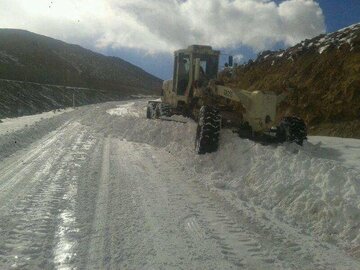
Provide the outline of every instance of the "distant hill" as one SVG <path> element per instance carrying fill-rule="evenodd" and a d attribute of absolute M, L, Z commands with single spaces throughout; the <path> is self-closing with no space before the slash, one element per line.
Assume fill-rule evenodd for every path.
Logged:
<path fill-rule="evenodd" d="M 5 79 L 34 82 L 45 84 L 61 85 L 114 91 L 124 96 L 131 94 L 149 94 L 160 93 L 161 85 L 161 80 L 139 68 L 117 57 L 110 57 L 102 55 L 76 45 L 69 44 L 52 38 L 22 30 L 8 29 L 0 29 L 0 79 Z"/>
<path fill-rule="evenodd" d="M 0 79 L 0 119 L 8 117 L 14 117 L 39 113 L 46 111 L 68 107 L 85 105 L 110 101 L 124 99 L 124 97 L 120 92 L 85 88 L 81 88 L 34 83 L 19 81 L 12 81 Z"/>
<path fill-rule="evenodd" d="M 256 60 L 240 66 L 234 69 L 232 76 L 227 76 L 224 72 L 221 77 L 228 85 L 239 88 L 253 90 L 270 90 L 279 93 L 287 90 L 292 93 L 288 99 L 280 108 L 280 114 L 284 114 L 290 111 L 303 117 L 310 128 L 310 133 L 318 134 L 360 138 L 360 23 L 359 23 L 333 33 L 306 40 L 286 50 L 276 51 L 266 51 L 260 54 Z"/>

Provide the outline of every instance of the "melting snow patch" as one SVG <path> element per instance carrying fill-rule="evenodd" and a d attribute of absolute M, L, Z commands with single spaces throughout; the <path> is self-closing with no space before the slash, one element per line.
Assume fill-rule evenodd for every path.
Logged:
<path fill-rule="evenodd" d="M 129 102 L 131 103 L 121 104 L 123 105 L 118 105 L 118 108 L 110 109 L 106 112 L 112 115 L 125 116 L 140 117 L 140 113 L 138 109 L 138 108 L 135 107 L 135 103 L 133 102 Z"/>
<path fill-rule="evenodd" d="M 321 54 L 330 46 L 328 45 L 322 47 L 318 50 L 319 52 Z"/>
<path fill-rule="evenodd" d="M 4 51 L 0 51 L 0 62 L 7 63 L 12 63 L 19 64 L 19 61 L 17 57 L 11 55 Z"/>

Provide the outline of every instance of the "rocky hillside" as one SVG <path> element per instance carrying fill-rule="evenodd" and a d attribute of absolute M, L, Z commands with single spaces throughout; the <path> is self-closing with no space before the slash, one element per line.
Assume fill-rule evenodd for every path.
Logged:
<path fill-rule="evenodd" d="M 159 92 L 161 88 L 161 80 L 153 76 L 141 69 L 119 58 L 113 57 L 107 57 L 75 45 L 68 44 L 48 37 L 21 30 L 7 29 L 0 29 L 0 79 L 5 79 L 34 82 L 46 84 L 61 85 L 99 89 L 114 91 L 123 95 L 123 96 L 136 93 L 151 94 Z"/>
<path fill-rule="evenodd" d="M 271 90 L 277 92 L 289 91 L 291 94 L 287 101 L 280 106 L 280 114 L 294 113 L 303 117 L 308 124 L 310 133 L 360 138 L 360 23 L 333 33 L 316 37 L 302 42 L 286 50 L 276 51 L 266 51 L 259 55 L 255 61 L 250 61 L 246 64 L 236 68 L 231 76 L 222 75 L 222 79 L 229 85 L 243 89 L 258 90 Z"/>

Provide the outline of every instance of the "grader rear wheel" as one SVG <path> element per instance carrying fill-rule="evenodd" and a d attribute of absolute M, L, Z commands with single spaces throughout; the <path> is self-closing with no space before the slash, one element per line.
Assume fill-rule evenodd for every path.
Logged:
<path fill-rule="evenodd" d="M 297 117 L 284 117 L 280 123 L 280 124 L 278 128 L 277 136 L 281 142 L 287 141 L 291 142 L 295 142 L 297 144 L 302 146 L 305 139 L 307 139 L 307 133 L 306 126 L 303 120 Z"/>

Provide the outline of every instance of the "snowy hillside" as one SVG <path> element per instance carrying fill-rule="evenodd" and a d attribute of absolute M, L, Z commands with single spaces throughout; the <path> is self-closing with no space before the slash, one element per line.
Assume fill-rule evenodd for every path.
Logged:
<path fill-rule="evenodd" d="M 327 49 L 335 48 L 339 49 L 344 46 L 345 47 L 349 47 L 349 50 L 352 51 L 359 48 L 360 44 L 360 22 L 359 24 L 355 24 L 335 32 L 328 34 L 321 35 L 312 39 L 308 39 L 303 41 L 297 45 L 286 50 L 282 50 L 275 52 L 267 51 L 261 54 L 257 61 L 260 61 L 272 59 L 273 60 L 272 65 L 276 64 L 276 60 L 285 59 L 292 61 L 294 61 L 293 57 L 299 54 L 309 50 L 315 51 L 319 54 L 325 53 Z"/>
<path fill-rule="evenodd" d="M 127 102 L 116 102 L 86 106 L 45 119 L 30 121 L 12 119 L 0 124 L 0 170 L 0 268 L 7 269 L 11 267 L 29 269 L 45 268 L 78 269 L 268 269 L 360 269 L 360 140 L 323 137 L 310 137 L 303 147 L 291 144 L 264 146 L 239 137 L 228 130 L 222 130 L 219 152 L 198 156 L 194 152 L 195 121 L 177 116 L 168 121 L 145 119 L 147 100 L 132 100 Z M 18 128 L 4 132 L 10 126 Z"/>

